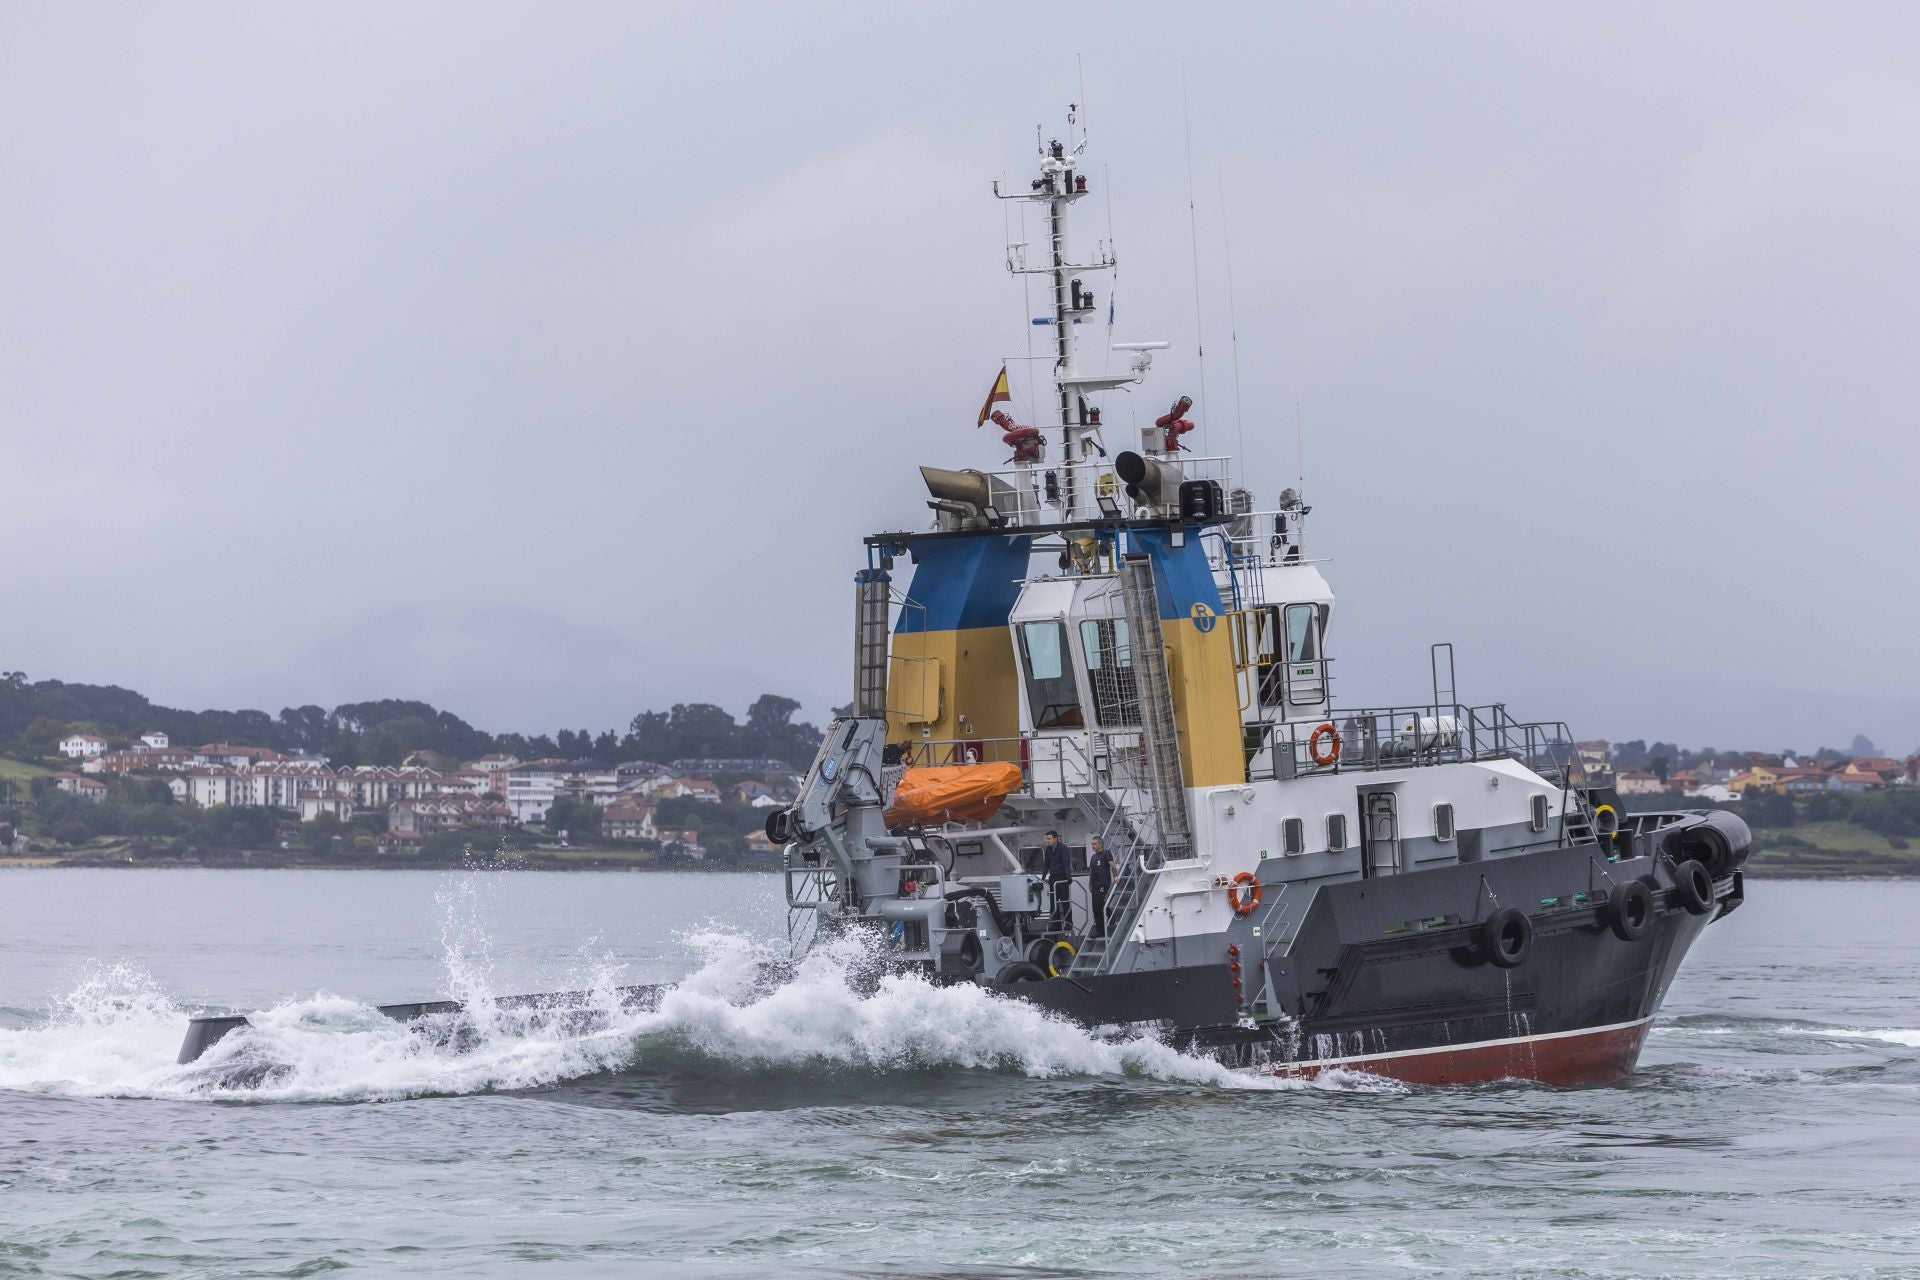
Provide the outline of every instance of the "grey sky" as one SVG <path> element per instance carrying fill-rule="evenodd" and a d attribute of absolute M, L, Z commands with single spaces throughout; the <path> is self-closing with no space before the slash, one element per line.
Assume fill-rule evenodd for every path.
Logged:
<path fill-rule="evenodd" d="M 176 705 L 284 705 L 419 696 L 497 730 L 623 725 L 637 708 L 790 691 L 813 713 L 845 700 L 851 575 L 867 529 L 919 523 L 915 463 L 998 464 L 998 442 L 971 428 L 987 380 L 1029 338 L 1020 293 L 1002 270 L 1001 174 L 1025 180 L 1035 123 L 1056 126 L 1084 55 L 1095 182 L 1111 191 L 1121 338 L 1173 338 L 1144 391 L 1108 399 L 1110 423 L 1156 414 L 1181 390 L 1199 396 L 1180 60 L 1191 100 L 1206 345 L 1201 422 L 1215 448 L 1235 443 L 1222 216 L 1230 229 L 1246 451 L 1266 498 L 1295 468 L 1294 403 L 1302 406 L 1313 548 L 1342 596 L 1334 634 L 1338 695 L 1351 705 L 1420 695 L 1428 643 L 1451 638 L 1463 696 L 1568 719 L 1583 734 L 1675 738 L 1692 744 L 1843 744 L 1855 731 L 1901 751 L 1920 743 L 1920 17 L 1910 6 L 10 6 L 0 9 L 0 666 L 74 680 L 115 681 Z M 1087 238 L 1106 235 L 1104 201 L 1081 205 Z"/>

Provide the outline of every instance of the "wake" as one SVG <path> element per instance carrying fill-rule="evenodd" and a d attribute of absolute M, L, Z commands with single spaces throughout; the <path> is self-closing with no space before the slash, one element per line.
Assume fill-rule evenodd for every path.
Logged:
<path fill-rule="evenodd" d="M 691 975 L 664 991 L 655 1009 L 628 1008 L 616 992 L 625 975 L 608 963 L 576 975 L 573 985 L 589 993 L 583 1005 L 559 1011 L 499 1006 L 491 987 L 489 943 L 456 901 L 443 903 L 448 920 L 443 939 L 451 995 L 467 1004 L 465 1011 L 406 1023 L 393 1022 L 362 1001 L 321 992 L 250 1015 L 252 1027 L 228 1035 L 188 1066 L 173 1062 L 189 1015 L 146 974 L 125 964 L 99 968 L 53 1004 L 39 1025 L 0 1031 L 0 1088 L 56 1095 L 252 1101 L 371 1101 L 542 1088 L 605 1073 L 652 1070 L 727 1070 L 800 1069 L 821 1073 L 981 1070 L 1043 1078 L 1071 1076 L 1146 1080 L 1231 1090 L 1398 1089 L 1371 1077 L 1338 1076 L 1307 1082 L 1246 1075 L 1148 1038 L 1104 1039 L 1027 1004 L 973 985 L 937 986 L 915 976 L 887 975 L 868 982 L 874 958 L 848 939 L 818 948 L 779 985 L 764 986 L 763 964 L 782 958 L 738 935 L 708 931 L 688 938 L 702 961 Z"/>

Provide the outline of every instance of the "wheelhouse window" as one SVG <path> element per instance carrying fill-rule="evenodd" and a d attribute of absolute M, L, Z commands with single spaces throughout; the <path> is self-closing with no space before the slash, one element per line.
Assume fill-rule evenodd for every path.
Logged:
<path fill-rule="evenodd" d="M 1316 662 L 1320 658 L 1319 630 L 1319 608 L 1311 604 L 1293 604 L 1286 607 L 1285 618 L 1288 663 Z"/>
<path fill-rule="evenodd" d="M 1330 851 L 1337 852 L 1346 850 L 1348 843 L 1347 815 L 1339 813 L 1328 814 L 1326 820 L 1327 844 Z"/>
<path fill-rule="evenodd" d="M 1289 855 L 1297 855 L 1305 852 L 1304 820 L 1295 816 L 1283 819 L 1282 830 L 1284 852 Z"/>
<path fill-rule="evenodd" d="M 1083 727 L 1084 721 L 1077 684 L 1069 659 L 1066 627 L 1061 621 L 1049 621 L 1023 623 L 1020 628 L 1022 660 L 1028 700 L 1035 730 Z"/>
<path fill-rule="evenodd" d="M 1530 797 L 1530 826 L 1534 832 L 1543 832 L 1547 830 L 1549 821 L 1549 805 L 1547 796 L 1543 794 L 1535 794 Z"/>
<path fill-rule="evenodd" d="M 1451 803 L 1441 803 L 1433 806 L 1433 821 L 1434 839 L 1442 842 L 1453 841 L 1455 834 L 1455 822 L 1454 809 Z"/>
<path fill-rule="evenodd" d="M 1138 694 L 1127 626 L 1125 620 L 1087 619 L 1080 624 L 1081 642 L 1088 674 L 1096 722 L 1102 726 L 1135 726 L 1141 723 Z"/>

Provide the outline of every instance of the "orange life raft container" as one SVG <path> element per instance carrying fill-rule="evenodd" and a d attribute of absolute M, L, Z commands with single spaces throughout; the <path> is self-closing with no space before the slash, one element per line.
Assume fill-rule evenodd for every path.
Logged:
<path fill-rule="evenodd" d="M 1022 786 L 1022 772 L 1018 765 L 1007 762 L 909 768 L 895 790 L 892 807 L 884 815 L 888 828 L 954 821 L 983 821 L 998 812 L 1006 796 Z"/>

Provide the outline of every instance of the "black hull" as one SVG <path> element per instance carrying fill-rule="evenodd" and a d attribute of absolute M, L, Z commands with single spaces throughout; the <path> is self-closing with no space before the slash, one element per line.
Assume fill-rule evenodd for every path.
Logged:
<path fill-rule="evenodd" d="M 1087 1025 L 1151 1025 L 1176 1044 L 1210 1052 L 1233 1067 L 1288 1075 L 1348 1067 L 1420 1082 L 1455 1083 L 1512 1077 L 1567 1084 L 1607 1084 L 1631 1072 L 1648 1029 L 1687 951 L 1709 922 L 1737 907 L 1744 891 L 1737 871 L 1715 885 L 1715 905 L 1700 914 L 1689 911 L 1669 861 L 1644 858 L 1608 862 L 1596 846 L 1586 845 L 1370 880 L 1322 884 L 1288 948 L 1241 956 L 1246 990 L 1270 993 L 1253 1017 L 1236 1000 L 1228 954 L 1169 970 L 1014 985 L 1012 992 Z M 1531 948 L 1513 968 L 1494 964 L 1482 933 L 1491 913 L 1509 907 L 1524 911 L 1531 926 Z M 1653 916 L 1643 936 L 1626 941 L 1615 932 L 1608 900 L 1615 884 L 1639 879 L 1653 888 Z"/>

